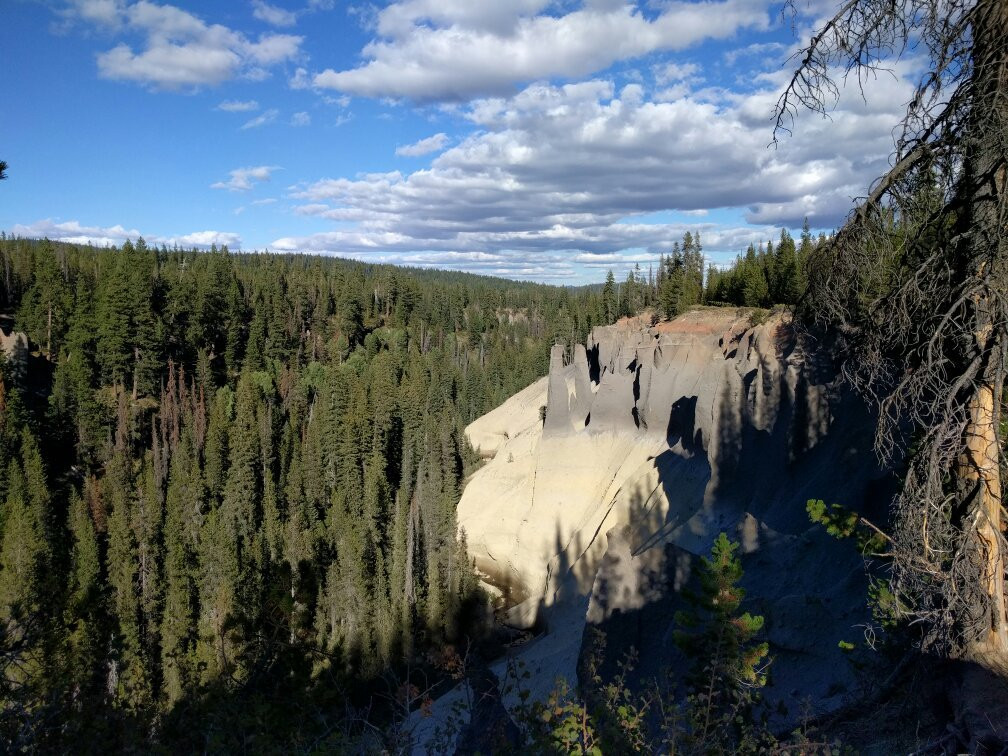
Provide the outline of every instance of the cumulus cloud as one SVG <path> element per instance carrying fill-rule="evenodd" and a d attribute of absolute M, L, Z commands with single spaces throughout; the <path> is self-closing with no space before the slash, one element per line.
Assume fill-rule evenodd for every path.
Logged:
<path fill-rule="evenodd" d="M 399 156 L 415 157 L 424 155 L 441 150 L 446 145 L 448 138 L 446 134 L 442 132 L 420 140 L 414 143 L 396 148 L 395 154 Z"/>
<path fill-rule="evenodd" d="M 695 81 L 700 70 L 699 66 L 694 63 L 685 63 L 667 62 L 657 67 L 655 71 L 655 80 L 660 84 L 683 81 Z"/>
<path fill-rule="evenodd" d="M 291 89 L 300 90 L 308 89 L 311 85 L 311 79 L 306 68 L 298 67 L 293 76 L 289 79 L 288 84 Z"/>
<path fill-rule="evenodd" d="M 297 14 L 293 12 L 267 3 L 262 0 L 253 0 L 253 16 L 258 19 L 272 25 L 282 27 L 291 26 L 295 24 L 297 19 Z"/>
<path fill-rule="evenodd" d="M 463 1 L 405 0 L 390 5 L 378 13 L 376 28 L 378 36 L 363 48 L 364 64 L 356 68 L 339 71 L 328 69 L 314 76 L 314 85 L 371 97 L 410 98 L 416 100 L 465 100 L 479 95 L 511 93 L 517 84 L 556 76 L 581 77 L 604 69 L 613 63 L 660 51 L 681 50 L 705 40 L 729 38 L 741 29 L 764 29 L 769 25 L 766 5 L 755 0 L 706 0 L 697 3 L 672 0 L 661 5 L 662 11 L 650 19 L 634 3 L 586 1 L 577 9 L 561 15 L 538 13 L 550 4 L 544 0 L 510 0 L 492 3 L 475 3 Z"/>
<path fill-rule="evenodd" d="M 723 57 L 726 64 L 732 66 L 741 58 L 753 56 L 764 57 L 778 54 L 787 48 L 782 42 L 770 42 L 758 42 L 752 43 L 746 46 L 725 52 Z"/>
<path fill-rule="evenodd" d="M 160 5 L 144 0 L 130 4 L 108 0 L 86 0 L 74 4 L 67 11 L 68 15 L 83 21 L 126 30 L 144 36 L 144 44 L 138 50 L 123 41 L 97 56 L 99 75 L 105 78 L 139 83 L 155 89 L 179 90 L 216 85 L 241 75 L 254 77 L 269 73 L 263 68 L 298 58 L 303 37 L 285 34 L 263 34 L 254 40 L 221 24 L 209 24 L 193 14 L 172 5 Z"/>
<path fill-rule="evenodd" d="M 261 114 L 245 122 L 241 127 L 242 130 L 257 128 L 272 123 L 277 119 L 279 112 L 277 109 L 269 109 Z"/>
<path fill-rule="evenodd" d="M 63 12 L 64 16 L 70 20 L 77 19 L 107 27 L 117 27 L 122 23 L 123 4 L 122 0 L 73 0 Z"/>
<path fill-rule="evenodd" d="M 307 126 L 311 124 L 311 118 L 308 112 L 301 111 L 293 114 L 290 121 L 290 125 L 298 127 Z"/>
<path fill-rule="evenodd" d="M 891 129 L 913 89 L 905 69 L 896 78 L 882 76 L 866 91 L 867 101 L 852 91 L 828 119 L 802 115 L 794 136 L 769 149 L 770 115 L 786 71 L 756 78 L 757 91 L 744 94 L 691 90 L 671 101 L 656 100 L 635 83 L 618 90 L 610 80 L 593 80 L 560 86 L 536 84 L 511 97 L 482 99 L 459 111 L 473 124 L 474 132 L 433 159 L 429 168 L 408 173 L 398 171 L 322 179 L 291 188 L 298 213 L 335 222 L 337 229 L 317 235 L 276 239 L 272 247 L 370 256 L 392 255 L 405 262 L 414 254 L 480 253 L 528 257 L 527 270 L 542 262 L 599 266 L 653 258 L 689 230 L 702 230 L 705 249 L 723 262 L 750 243 L 777 236 L 780 225 L 796 228 L 807 214 L 814 227 L 837 226 L 873 178 L 885 170 L 892 147 Z M 717 208 L 734 208 L 742 218 L 728 228 L 702 216 Z M 477 260 L 465 265 L 489 273 L 517 266 Z M 668 222 L 647 222 L 656 213 L 674 214 Z M 614 255 L 619 257 L 588 258 L 574 255 Z"/>
<path fill-rule="evenodd" d="M 144 235 L 135 229 L 128 229 L 118 224 L 110 227 L 86 226 L 75 220 L 61 222 L 45 219 L 28 225 L 16 224 L 11 231 L 15 235 L 32 238 L 43 238 L 80 244 L 91 244 L 97 246 L 118 246 L 128 240 L 134 241 L 143 235 L 150 245 L 208 248 L 212 245 L 222 246 L 226 245 L 235 249 L 241 249 L 241 238 L 237 233 L 208 230 L 173 236 Z"/>
<path fill-rule="evenodd" d="M 280 169 L 279 166 L 261 166 L 237 168 L 229 172 L 229 178 L 225 181 L 216 182 L 210 186 L 215 189 L 223 189 L 235 192 L 250 190 L 257 183 L 268 181 L 273 172 Z"/>
<path fill-rule="evenodd" d="M 170 237 L 163 242 L 168 246 L 192 247 L 207 248 L 213 245 L 221 246 L 225 245 L 232 248 L 239 249 L 241 245 L 241 237 L 235 233 L 208 230 L 190 233 L 175 237 Z M 155 243 L 161 243 L 158 237 L 154 237 Z"/>
<path fill-rule="evenodd" d="M 259 103 L 255 100 L 242 101 L 234 100 L 225 100 L 219 104 L 215 109 L 228 112 L 244 112 L 259 110 Z"/>

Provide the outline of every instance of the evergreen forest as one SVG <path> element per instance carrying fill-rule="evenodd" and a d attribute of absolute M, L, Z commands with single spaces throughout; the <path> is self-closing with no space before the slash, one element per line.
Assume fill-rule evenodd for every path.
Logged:
<path fill-rule="evenodd" d="M 0 618 L 3 709 L 0 730 L 5 749 L 63 750 L 85 742 L 106 749 L 266 750 L 347 736 L 348 721 L 383 720 L 390 708 L 379 695 L 389 675 L 424 665 L 427 652 L 480 637 L 488 613 L 454 516 L 464 479 L 480 460 L 463 435 L 464 426 L 546 373 L 552 344 L 583 342 L 592 327 L 653 307 L 673 315 L 705 299 L 700 236 L 687 234 L 653 272 L 632 271 L 624 283 L 571 289 L 445 272 L 366 265 L 333 258 L 151 248 L 142 239 L 111 249 L 15 238 L 0 240 L 1 299 L 6 331 L 22 331 L 29 340 L 4 363 L 0 390 Z"/>

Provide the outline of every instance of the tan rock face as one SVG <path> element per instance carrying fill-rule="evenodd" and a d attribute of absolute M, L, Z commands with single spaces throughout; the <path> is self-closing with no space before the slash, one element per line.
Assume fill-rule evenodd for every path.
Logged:
<path fill-rule="evenodd" d="M 22 378 L 27 368 L 29 352 L 29 342 L 25 333 L 14 331 L 7 335 L 0 330 L 0 361 L 6 361 L 11 364 L 13 375 Z"/>
<path fill-rule="evenodd" d="M 804 509 L 807 498 L 825 498 L 855 507 L 870 504 L 880 474 L 870 447 L 871 423 L 863 408 L 835 386 L 830 361 L 802 343 L 781 314 L 754 328 L 733 310 L 698 310 L 653 329 L 637 320 L 594 329 L 586 345 L 575 347 L 571 364 L 565 366 L 562 348 L 552 354 L 550 374 L 467 428 L 471 442 L 492 459 L 468 482 L 457 511 L 476 565 L 520 605 L 511 610 L 510 621 L 520 626 L 562 615 L 568 643 L 579 643 L 585 621 L 603 624 L 631 612 L 658 622 L 648 637 L 629 640 L 640 648 L 668 636 L 669 612 L 646 610 L 680 588 L 688 573 L 690 559 L 706 553 L 721 530 L 742 543 L 748 593 L 761 598 L 771 642 L 780 644 L 779 683 L 817 697 L 838 686 L 835 676 L 810 674 L 808 669 L 849 666 L 835 655 L 837 642 L 860 633 L 850 627 L 865 614 L 863 577 L 858 555 L 813 529 Z M 815 607 L 815 630 L 802 620 L 805 606 Z M 884 493 L 873 503 L 884 508 Z"/>
<path fill-rule="evenodd" d="M 559 571 L 574 578 L 575 589 L 588 593 L 607 542 L 607 530 L 624 522 L 646 530 L 659 520 L 667 525 L 670 504 L 675 502 L 674 520 L 714 501 L 720 487 L 739 470 L 738 442 L 744 429 L 767 433 L 776 426 L 781 406 L 802 403 L 810 409 L 794 443 L 804 448 L 828 426 L 828 404 L 821 403 L 818 387 L 802 380 L 800 352 L 786 353 L 787 329 L 780 318 L 751 330 L 733 311 L 705 311 L 648 330 L 637 320 L 594 330 L 586 346 L 576 345 L 573 363 L 565 366 L 563 347 L 554 347 L 549 374 L 467 428 L 470 442 L 493 461 L 474 475 L 464 492 L 457 515 L 478 566 L 494 580 L 518 589 L 516 593 L 553 602 Z M 540 421 L 539 407 L 546 405 L 545 421 Z M 641 534 L 652 541 L 658 533 Z"/>

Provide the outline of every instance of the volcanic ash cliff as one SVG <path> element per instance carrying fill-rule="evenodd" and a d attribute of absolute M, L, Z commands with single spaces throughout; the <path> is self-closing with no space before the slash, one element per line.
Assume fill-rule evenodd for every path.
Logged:
<path fill-rule="evenodd" d="M 884 510 L 891 495 L 889 480 L 878 468 L 871 448 L 872 421 L 860 404 L 838 387 L 830 361 L 797 336 L 784 315 L 755 326 L 732 310 L 697 310 L 651 329 L 637 319 L 594 329 L 586 345 L 576 345 L 569 361 L 564 346 L 553 347 L 549 374 L 466 428 L 471 443 L 491 459 L 467 482 L 457 515 L 478 569 L 511 600 L 506 623 L 545 630 L 519 652 L 540 687 L 550 687 L 558 673 L 574 679 L 592 628 L 603 630 L 613 655 L 635 646 L 643 661 L 637 673 L 644 680 L 678 664 L 671 632 L 684 585 L 721 530 L 740 543 L 750 610 L 764 614 L 773 662 L 767 698 L 795 717 L 810 699 L 819 710 L 838 706 L 855 681 L 837 642 L 858 639 L 868 621 L 862 560 L 850 545 L 832 540 L 808 521 L 805 503 L 819 497 L 859 509 Z"/>

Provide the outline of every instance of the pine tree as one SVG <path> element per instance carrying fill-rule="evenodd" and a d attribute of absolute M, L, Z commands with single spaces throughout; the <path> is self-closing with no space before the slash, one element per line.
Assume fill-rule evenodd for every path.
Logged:
<path fill-rule="evenodd" d="M 57 261 L 52 245 L 45 241 L 38 249 L 32 284 L 25 294 L 18 316 L 18 321 L 27 332 L 30 339 L 44 349 L 46 356 L 52 359 L 59 353 L 73 301 L 71 292 Z"/>
<path fill-rule="evenodd" d="M 149 452 L 144 460 L 137 485 L 135 504 L 131 509 L 132 519 L 131 523 L 137 550 L 137 593 L 139 602 L 141 639 L 145 659 L 152 685 L 160 678 L 160 629 L 162 618 L 164 595 L 164 553 L 163 549 L 164 501 L 163 491 L 153 468 L 152 457 L 153 453 Z"/>
<path fill-rule="evenodd" d="M 24 647 L 27 653 L 39 653 L 49 620 L 48 615 L 54 593 L 53 554 L 48 535 L 48 493 L 38 479 L 41 463 L 34 440 L 26 429 L 23 434 L 21 460 L 11 461 L 7 477 L 7 494 L 4 510 L 2 543 L 0 547 L 0 622 L 4 625 L 3 634 L 7 643 L 15 647 Z"/>
<path fill-rule="evenodd" d="M 629 317 L 636 311 L 637 287 L 634 271 L 628 271 L 626 282 L 620 287 L 619 308 L 619 317 Z"/>
<path fill-rule="evenodd" d="M 54 426 L 66 434 L 67 440 L 73 443 L 78 463 L 88 467 L 96 463 L 102 430 L 102 415 L 93 387 L 96 380 L 93 295 L 85 279 L 81 276 L 77 282 L 70 324 L 53 377 L 53 388 L 49 400 L 52 421 Z"/>
<path fill-rule="evenodd" d="M 266 544 L 262 531 L 262 455 L 259 426 L 259 390 L 251 373 L 244 373 L 239 381 L 235 401 L 235 418 L 229 437 L 229 454 L 227 479 L 219 511 L 221 532 L 232 535 L 235 542 L 227 547 L 227 558 L 234 560 L 227 570 L 236 580 L 228 592 L 234 601 L 226 610 L 234 622 L 233 645 L 229 656 L 240 674 L 245 672 L 242 666 L 255 636 L 256 618 L 262 604 L 263 550 Z"/>
<path fill-rule="evenodd" d="M 159 389 L 158 381 L 161 364 L 161 325 L 153 312 L 153 302 L 155 298 L 154 280 L 156 266 L 154 253 L 149 250 L 141 237 L 132 252 L 125 257 L 129 268 L 128 294 L 129 335 L 132 393 L 133 397 L 152 395 Z"/>
<path fill-rule="evenodd" d="M 27 739 L 25 746 L 36 745 L 37 712 L 44 706 L 57 682 L 54 678 L 54 644 L 59 641 L 52 613 L 56 587 L 52 576 L 53 558 L 51 546 L 46 537 L 46 514 L 38 492 L 32 491 L 31 475 L 26 475 L 24 457 L 32 454 L 30 447 L 20 460 L 11 462 L 7 476 L 7 494 L 3 509 L 3 536 L 0 545 L 0 649 L 0 694 L 4 703 L 0 710 L 0 735 L 16 751 L 18 742 Z M 24 447 L 34 443 L 25 432 Z"/>
<path fill-rule="evenodd" d="M 683 311 L 684 288 L 686 284 L 686 275 L 685 262 L 677 241 L 672 251 L 665 259 L 666 270 L 659 291 L 659 305 L 663 315 L 667 319 L 672 319 Z"/>
<path fill-rule="evenodd" d="M 108 261 L 112 270 L 101 279 L 95 316 L 97 323 L 97 357 L 103 383 L 124 385 L 128 377 L 132 378 L 132 352 L 130 334 L 130 283 L 131 273 L 129 268 L 134 246 L 127 240 L 120 252 L 112 253 L 113 259 Z"/>
<path fill-rule="evenodd" d="M 607 273 L 602 295 L 602 305 L 604 321 L 606 324 L 615 322 L 617 315 L 617 306 L 614 275 L 611 268 Z"/>
<path fill-rule="evenodd" d="M 711 556 L 702 558 L 696 590 L 685 594 L 690 606 L 688 610 L 677 612 L 675 641 L 686 657 L 693 661 L 685 680 L 689 692 L 692 738 L 700 745 L 716 740 L 730 751 L 739 748 L 748 736 L 743 723 L 750 721 L 751 710 L 766 679 L 764 660 L 768 651 L 768 643 L 754 640 L 763 627 L 763 617 L 739 612 L 745 594 L 738 584 L 743 574 L 741 564 L 735 553 L 738 547 L 722 531 L 713 544 Z"/>
<path fill-rule="evenodd" d="M 126 437 L 128 430 L 121 414 L 117 433 L 116 448 L 112 458 L 107 465 L 102 483 L 102 495 L 111 511 L 108 522 L 108 543 L 106 569 L 112 590 L 112 610 L 116 621 L 115 648 L 110 686 L 114 688 L 117 701 L 128 709 L 140 711 L 149 703 L 151 694 L 148 661 L 145 657 L 144 628 L 139 579 L 140 567 L 136 534 L 133 527 L 135 514 L 133 461 L 128 452 Z"/>
<path fill-rule="evenodd" d="M 751 307 L 765 307 L 768 303 L 769 291 L 765 271 L 765 253 L 761 245 L 758 254 L 752 244 L 750 244 L 743 261 L 741 278 L 742 290 L 742 304 Z"/>
<path fill-rule="evenodd" d="M 788 233 L 786 229 L 782 229 L 778 244 L 774 249 L 771 262 L 772 268 L 772 285 L 770 293 L 771 300 L 776 304 L 795 304 L 801 292 L 799 288 L 800 284 L 797 254 L 794 241 Z"/>
<path fill-rule="evenodd" d="M 101 700 L 105 657 L 105 612 L 101 568 L 101 556 L 97 534 L 88 505 L 75 491 L 70 498 L 69 525 L 71 540 L 70 568 L 65 616 L 69 657 L 69 680 L 75 694 L 84 706 L 93 707 Z"/>
<path fill-rule="evenodd" d="M 195 559 L 197 550 L 198 530 L 203 495 L 197 460 L 194 453 L 191 431 L 187 428 L 183 433 L 171 463 L 171 471 L 166 495 L 164 539 L 164 611 L 160 630 L 164 693 L 169 706 L 181 699 L 196 684 L 194 664 L 196 633 L 197 584 Z"/>

